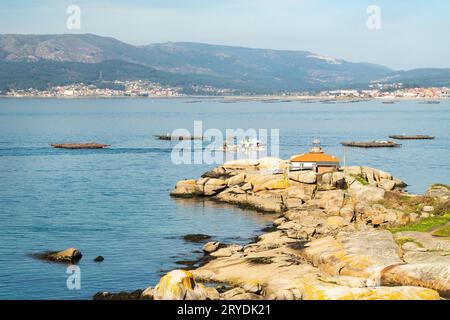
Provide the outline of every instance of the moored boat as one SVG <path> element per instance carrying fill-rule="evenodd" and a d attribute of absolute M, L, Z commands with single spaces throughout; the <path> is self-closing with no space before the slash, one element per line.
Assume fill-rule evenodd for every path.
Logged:
<path fill-rule="evenodd" d="M 438 100 L 430 100 L 428 101 L 423 101 L 419 103 L 421 104 L 439 104 L 442 102 Z"/>
<path fill-rule="evenodd" d="M 167 134 L 163 135 L 153 135 L 159 140 L 170 140 L 168 141 L 177 140 L 202 140 L 205 138 L 202 136 L 179 136 Z"/>

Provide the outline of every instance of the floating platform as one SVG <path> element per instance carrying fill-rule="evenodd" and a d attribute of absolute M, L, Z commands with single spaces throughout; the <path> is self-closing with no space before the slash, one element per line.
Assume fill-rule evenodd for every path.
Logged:
<path fill-rule="evenodd" d="M 399 140 L 432 140 L 436 138 L 434 136 L 424 135 L 392 135 L 388 138 Z"/>
<path fill-rule="evenodd" d="M 428 101 L 423 101 L 419 103 L 421 104 L 440 104 L 441 102 L 442 101 L 435 100 L 432 100 Z"/>
<path fill-rule="evenodd" d="M 384 101 L 381 103 L 386 104 L 394 104 L 397 102 L 393 101 Z"/>
<path fill-rule="evenodd" d="M 340 143 L 344 146 L 349 147 L 369 148 L 394 147 L 399 147 L 402 145 L 391 141 L 375 141 L 361 142 L 357 142 L 351 141 L 353 142 L 344 142 Z"/>
<path fill-rule="evenodd" d="M 111 145 L 104 144 L 100 144 L 93 142 L 89 143 L 70 143 L 54 144 L 50 144 L 50 146 L 54 148 L 69 149 L 102 149 L 110 146 Z"/>
<path fill-rule="evenodd" d="M 176 136 L 168 134 L 164 135 L 155 135 L 155 137 L 159 140 L 177 141 L 186 140 L 204 140 L 204 137 L 202 136 Z"/>

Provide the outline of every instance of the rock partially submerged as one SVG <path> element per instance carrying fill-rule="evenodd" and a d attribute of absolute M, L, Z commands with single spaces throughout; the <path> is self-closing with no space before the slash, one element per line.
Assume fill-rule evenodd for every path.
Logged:
<path fill-rule="evenodd" d="M 81 252 L 77 249 L 73 248 L 68 248 L 68 249 L 61 251 L 55 251 L 47 252 L 39 254 L 33 254 L 32 256 L 36 257 L 36 258 L 52 262 L 71 263 L 75 263 L 79 261 L 82 257 L 82 256 Z"/>
<path fill-rule="evenodd" d="M 211 236 L 203 234 L 188 234 L 184 236 L 183 235 L 183 239 L 188 242 L 198 243 L 199 242 L 205 241 L 211 238 Z"/>

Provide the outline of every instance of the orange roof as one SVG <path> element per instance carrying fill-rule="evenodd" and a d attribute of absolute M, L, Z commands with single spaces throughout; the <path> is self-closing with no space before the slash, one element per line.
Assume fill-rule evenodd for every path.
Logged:
<path fill-rule="evenodd" d="M 334 156 L 329 155 L 322 153 L 308 153 L 306 154 L 298 155 L 291 158 L 290 161 L 293 162 L 317 162 L 315 163 L 323 162 L 327 162 L 327 163 L 331 162 L 335 163 L 339 163 L 340 159 Z"/>

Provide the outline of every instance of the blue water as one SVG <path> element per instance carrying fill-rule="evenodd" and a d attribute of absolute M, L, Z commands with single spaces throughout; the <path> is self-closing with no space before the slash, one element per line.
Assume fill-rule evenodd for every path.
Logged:
<path fill-rule="evenodd" d="M 0 99 L 0 299 L 89 299 L 95 292 L 128 290 L 155 285 L 164 271 L 181 267 L 174 262 L 201 257 L 201 244 L 186 243 L 181 236 L 191 233 L 205 233 L 220 241 L 246 243 L 266 226 L 271 217 L 225 205 L 173 199 L 167 196 L 177 180 L 197 177 L 214 165 L 174 165 L 171 161 L 171 142 L 157 140 L 151 135 L 169 132 L 178 128 L 192 129 L 194 120 L 203 120 L 203 128 L 280 129 L 280 156 L 284 158 L 306 151 L 312 139 L 320 138 L 327 152 L 343 157 L 340 141 L 384 139 L 391 134 L 429 134 L 437 137 L 432 141 L 406 141 L 399 149 L 348 149 L 346 159 L 349 165 L 367 165 L 383 169 L 408 182 L 410 192 L 423 193 L 428 185 L 437 182 L 449 183 L 450 171 L 450 101 L 436 105 L 425 105 L 414 102 L 403 102 L 392 105 L 384 105 L 377 101 L 348 104 L 303 104 L 298 102 L 266 104 L 255 102 L 225 104 L 212 101 L 186 104 L 183 100 L 115 99 L 46 100 L 41 99 Z M 81 269 L 81 290 L 68 290 L 66 284 L 66 265 L 46 263 L 29 257 L 31 253 L 68 248 L 77 247 L 85 254 L 79 265 Z M 109 150 L 57 150 L 49 147 L 48 142 L 95 141 L 113 145 Z M 98 255 L 104 255 L 105 261 L 99 264 L 92 261 Z"/>

